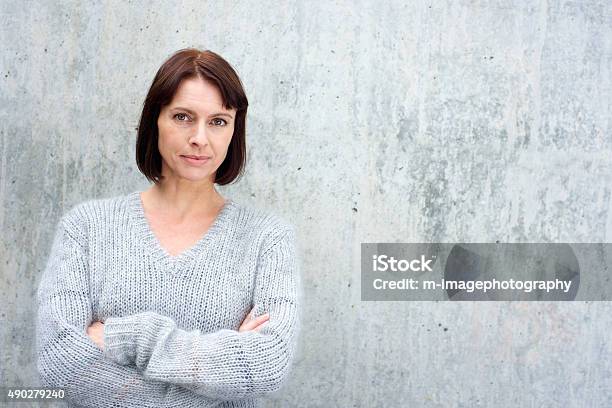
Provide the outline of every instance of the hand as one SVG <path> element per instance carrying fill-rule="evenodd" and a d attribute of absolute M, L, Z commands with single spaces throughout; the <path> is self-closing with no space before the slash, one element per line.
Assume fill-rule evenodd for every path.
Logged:
<path fill-rule="evenodd" d="M 97 344 L 100 349 L 104 350 L 104 323 L 97 321 L 91 324 L 87 329 L 87 335 Z"/>
<path fill-rule="evenodd" d="M 250 330 L 259 331 L 263 326 L 269 319 L 269 313 L 266 313 L 258 317 L 253 320 L 250 320 L 253 310 L 252 308 L 242 323 L 238 331 L 241 332 Z"/>

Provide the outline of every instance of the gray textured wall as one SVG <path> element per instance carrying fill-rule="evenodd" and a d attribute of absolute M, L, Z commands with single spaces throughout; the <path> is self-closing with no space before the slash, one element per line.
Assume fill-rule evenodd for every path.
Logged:
<path fill-rule="evenodd" d="M 143 98 L 157 68 L 171 52 L 189 45 L 216 50 L 234 65 L 243 80 L 251 105 L 248 118 L 249 168 L 241 183 L 220 190 L 238 201 L 270 208 L 294 221 L 299 230 L 306 295 L 303 337 L 292 377 L 283 392 L 270 399 L 267 406 L 368 407 L 612 406 L 612 309 L 609 302 L 540 303 L 536 302 L 360 302 L 359 251 L 361 242 L 607 242 L 612 238 L 612 7 L 609 1 L 266 2 L 157 2 L 68 2 L 60 4 L 1 0 L 0 80 L 1 322 L 0 385 L 33 385 L 35 365 L 33 355 L 34 293 L 49 250 L 55 221 L 68 207 L 86 199 L 121 194 L 148 185 L 134 163 L 135 128 Z"/>

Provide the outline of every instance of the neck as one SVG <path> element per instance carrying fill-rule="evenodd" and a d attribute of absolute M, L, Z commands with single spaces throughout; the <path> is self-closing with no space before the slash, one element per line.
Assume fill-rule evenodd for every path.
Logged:
<path fill-rule="evenodd" d="M 217 213 L 223 206 L 225 202 L 225 198 L 216 191 L 213 184 L 209 184 L 204 186 L 182 185 L 175 183 L 162 183 L 156 184 L 142 194 L 148 199 L 151 206 L 155 211 L 162 211 L 179 219 L 188 218 L 194 216 L 199 217 L 213 215 Z"/>

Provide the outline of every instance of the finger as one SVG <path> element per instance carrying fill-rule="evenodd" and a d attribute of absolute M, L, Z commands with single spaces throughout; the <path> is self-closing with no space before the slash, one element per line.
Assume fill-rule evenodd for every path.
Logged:
<path fill-rule="evenodd" d="M 251 330 L 269 319 L 269 314 L 267 313 L 265 314 L 260 316 L 254 319 L 249 321 L 240 327 L 246 330 Z"/>
<path fill-rule="evenodd" d="M 265 321 L 269 319 L 269 313 L 264 313 L 266 314 L 263 314 L 254 319 L 254 321 L 258 321 L 260 322 Z"/>
<path fill-rule="evenodd" d="M 247 315 L 246 315 L 241 324 L 241 327 L 245 326 L 247 324 L 251 321 L 251 317 L 252 313 L 253 310 L 251 309 Z"/>
<path fill-rule="evenodd" d="M 267 313 L 258 317 L 252 321 L 254 324 L 252 328 L 250 329 L 255 329 L 263 324 L 267 323 L 269 320 L 269 314 Z"/>
<path fill-rule="evenodd" d="M 254 329 L 252 330 L 257 331 L 259 332 L 265 325 L 269 323 L 269 321 L 265 321 L 265 322 L 261 324 L 257 327 Z"/>

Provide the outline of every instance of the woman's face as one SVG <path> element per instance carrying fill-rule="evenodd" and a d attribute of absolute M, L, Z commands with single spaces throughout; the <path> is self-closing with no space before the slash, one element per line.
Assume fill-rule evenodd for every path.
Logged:
<path fill-rule="evenodd" d="M 158 148 L 162 157 L 162 174 L 166 178 L 181 178 L 193 181 L 209 180 L 213 184 L 215 173 L 225 158 L 233 134 L 236 109 L 224 110 L 221 94 L 217 87 L 211 83 L 198 78 L 184 79 L 176 92 L 171 103 L 163 107 L 159 115 L 157 123 L 159 132 Z M 205 157 L 201 160 L 188 160 L 185 155 Z"/>

